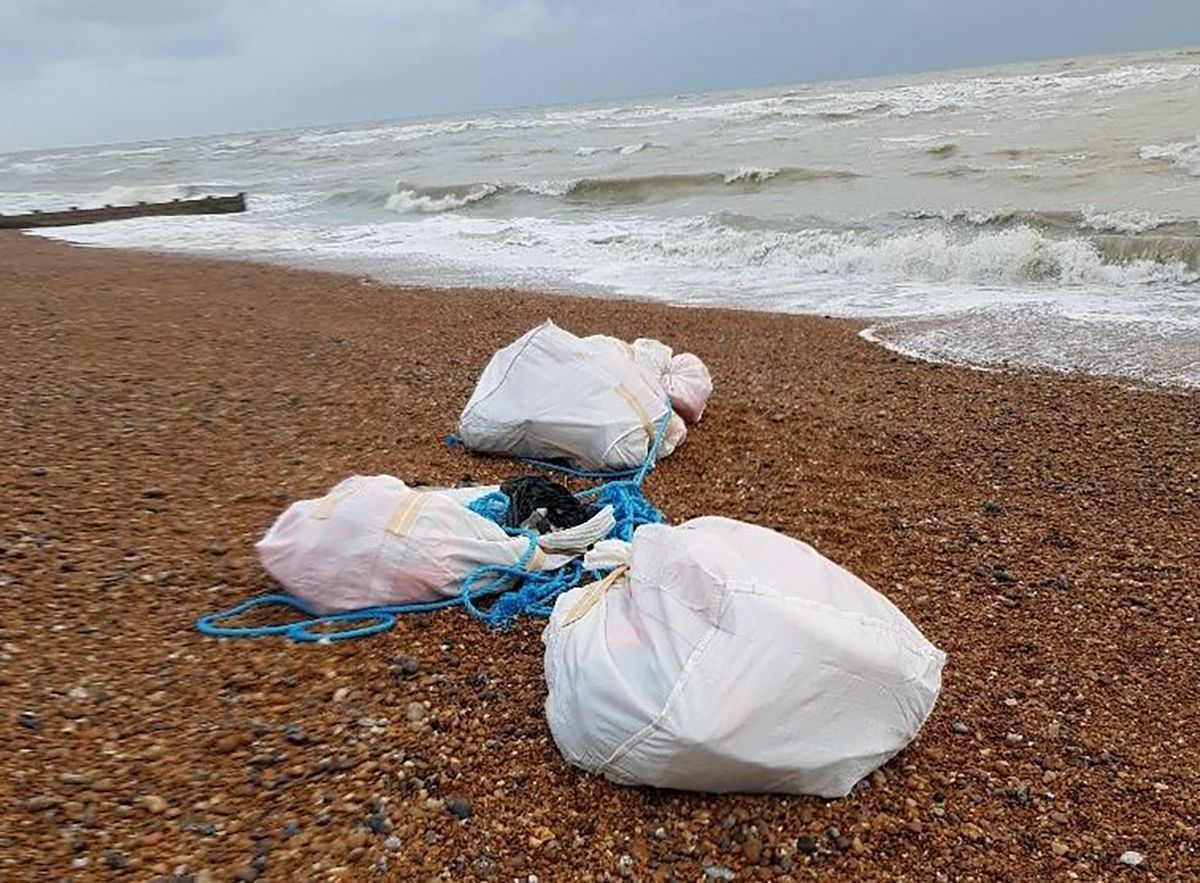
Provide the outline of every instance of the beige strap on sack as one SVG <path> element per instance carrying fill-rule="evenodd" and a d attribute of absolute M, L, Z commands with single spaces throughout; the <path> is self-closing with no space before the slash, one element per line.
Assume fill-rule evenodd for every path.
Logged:
<path fill-rule="evenodd" d="M 564 619 L 563 626 L 569 626 L 584 616 L 597 604 L 612 585 L 628 571 L 628 565 L 622 565 L 616 568 L 605 577 L 588 585 Z"/>
<path fill-rule="evenodd" d="M 407 535 L 428 498 L 426 494 L 406 490 L 400 501 L 393 512 L 386 525 L 386 530 L 394 535 L 401 536 Z"/>
<path fill-rule="evenodd" d="M 338 504 L 354 495 L 362 488 L 363 483 L 360 479 L 352 482 L 348 487 L 332 491 L 314 503 L 310 513 L 313 518 L 323 520 L 329 518 Z"/>
<path fill-rule="evenodd" d="M 637 397 L 625 384 L 618 384 L 615 391 L 630 405 L 637 415 L 645 431 L 648 444 L 652 444 L 656 434 L 654 422 Z"/>

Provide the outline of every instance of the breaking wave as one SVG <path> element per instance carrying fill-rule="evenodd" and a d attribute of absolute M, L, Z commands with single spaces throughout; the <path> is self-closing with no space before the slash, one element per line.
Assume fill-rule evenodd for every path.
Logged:
<path fill-rule="evenodd" d="M 496 198 L 520 195 L 558 199 L 568 203 L 588 203 L 604 205 L 633 204 L 663 201 L 702 194 L 706 192 L 753 191 L 772 184 L 848 179 L 858 177 L 854 172 L 832 169 L 785 168 L 762 168 L 747 166 L 728 173 L 712 172 L 658 174 L 635 176 L 589 177 L 521 183 L 502 183 L 484 182 L 439 186 L 420 186 L 401 182 L 391 194 L 383 196 L 364 191 L 348 191 L 329 197 L 335 204 L 356 205 L 382 202 L 388 209 L 401 213 L 435 213 L 455 210 Z"/>
<path fill-rule="evenodd" d="M 1080 223 L 1082 227 L 1102 232 L 1108 232 L 1130 234 L 1142 233 L 1162 226 L 1168 222 L 1148 212 L 1134 209 L 1108 211 L 1108 212 L 1099 211 L 1089 206 L 1082 209 Z"/>
<path fill-rule="evenodd" d="M 1095 233 L 1135 234 L 1158 231 L 1171 236 L 1193 238 L 1200 237 L 1200 222 L 1158 216 L 1143 210 L 1132 209 L 1100 210 L 1092 206 L 1084 206 L 1078 212 L 1062 210 L 993 210 L 945 209 L 938 211 L 920 211 L 908 213 L 906 217 L 916 220 L 939 220 L 952 225 L 1005 229 L 1021 226 L 1028 226 L 1042 231 L 1062 234 Z"/>
<path fill-rule="evenodd" d="M 1141 159 L 1166 162 L 1185 171 L 1191 176 L 1200 177 L 1200 135 L 1195 140 L 1188 142 L 1179 142 L 1162 145 L 1146 145 L 1139 150 L 1139 155 Z"/>
<path fill-rule="evenodd" d="M 96 205 L 127 205 L 139 202 L 165 202 L 177 199 L 185 199 L 208 193 L 206 188 L 195 185 L 173 184 L 137 186 L 114 185 L 92 196 L 89 201 Z"/>
<path fill-rule="evenodd" d="M 606 146 L 581 146 L 576 149 L 575 154 L 582 157 L 587 157 L 599 154 L 633 155 L 651 149 L 666 149 L 666 145 L 656 143 L 648 141 L 644 141 L 631 144 Z"/>
<path fill-rule="evenodd" d="M 462 208 L 471 204 L 481 202 L 501 192 L 502 188 L 496 185 L 483 184 L 457 187 L 414 189 L 402 188 L 387 197 L 385 205 L 389 210 L 401 213 L 437 213 Z"/>
<path fill-rule="evenodd" d="M 717 269 L 758 268 L 779 270 L 782 276 L 802 274 L 873 277 L 879 279 L 1012 285 L 1051 283 L 1119 285 L 1153 283 L 1191 284 L 1200 279 L 1200 239 L 1183 237 L 1141 237 L 1107 234 L 1090 237 L 1058 238 L 1024 225 L 1004 230 L 953 231 L 944 228 L 881 233 L 853 230 L 813 230 L 773 231 L 738 229 L 712 217 L 682 225 L 674 235 L 642 237 L 634 233 L 615 239 L 641 258 L 669 257 L 673 263 Z"/>

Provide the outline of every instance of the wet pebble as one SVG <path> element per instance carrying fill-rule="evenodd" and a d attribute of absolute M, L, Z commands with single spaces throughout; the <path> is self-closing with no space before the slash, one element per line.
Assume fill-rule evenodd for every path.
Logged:
<path fill-rule="evenodd" d="M 452 794 L 445 799 L 444 804 L 446 810 L 457 819 L 462 820 L 469 818 L 473 815 L 473 807 L 472 803 L 466 796 L 459 794 Z"/>
<path fill-rule="evenodd" d="M 410 678 L 416 675 L 420 669 L 420 665 L 417 659 L 407 655 L 400 654 L 392 657 L 391 663 L 394 674 L 399 678 L 406 679 Z"/>

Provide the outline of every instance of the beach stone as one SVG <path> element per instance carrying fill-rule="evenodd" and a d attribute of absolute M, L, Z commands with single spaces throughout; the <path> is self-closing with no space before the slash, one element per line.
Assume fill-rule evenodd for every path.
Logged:
<path fill-rule="evenodd" d="M 398 678 L 408 679 L 416 675 L 420 669 L 419 661 L 411 656 L 401 654 L 392 657 L 391 663 L 393 671 Z"/>
<path fill-rule="evenodd" d="M 719 865 L 706 865 L 704 869 L 705 879 L 711 881 L 730 881 L 736 878 L 734 871 L 727 867 Z"/>
<path fill-rule="evenodd" d="M 964 735 L 970 734 L 971 728 L 964 722 L 960 720 L 957 720 L 952 723 L 951 729 L 955 734 Z"/>
<path fill-rule="evenodd" d="M 142 804 L 146 810 L 154 814 L 162 814 L 167 808 L 167 801 L 160 796 L 154 794 L 150 794 L 142 798 Z"/>
<path fill-rule="evenodd" d="M 796 842 L 796 848 L 798 852 L 808 855 L 816 853 L 818 849 L 818 845 L 815 839 L 807 836 L 800 836 Z"/>
<path fill-rule="evenodd" d="M 63 799 L 55 795 L 45 794 L 30 798 L 26 803 L 26 808 L 32 812 L 43 812 L 56 807 L 63 803 Z"/>
<path fill-rule="evenodd" d="M 286 725 L 284 730 L 286 739 L 290 744 L 297 745 L 303 745 L 308 744 L 309 740 L 302 726 L 298 724 L 291 723 Z"/>
<path fill-rule="evenodd" d="M 753 835 L 748 837 L 743 845 L 743 853 L 747 860 L 752 863 L 757 864 L 761 861 L 763 849 L 761 839 Z"/>
<path fill-rule="evenodd" d="M 1143 853 L 1133 850 L 1123 852 L 1119 859 L 1120 863 L 1128 866 L 1135 867 L 1139 866 L 1145 861 Z"/>
<path fill-rule="evenodd" d="M 466 796 L 459 794 L 452 794 L 447 797 L 444 802 L 445 809 L 457 819 L 462 820 L 469 818 L 473 815 L 473 807 L 472 803 Z"/>
<path fill-rule="evenodd" d="M 40 731 L 41 725 L 39 720 L 36 714 L 30 711 L 26 711 L 20 713 L 17 717 L 17 723 L 22 727 L 28 730 L 35 731 Z"/>
<path fill-rule="evenodd" d="M 406 717 L 409 722 L 415 723 L 423 721 L 428 717 L 428 710 L 422 702 L 416 701 L 412 701 L 406 707 Z"/>

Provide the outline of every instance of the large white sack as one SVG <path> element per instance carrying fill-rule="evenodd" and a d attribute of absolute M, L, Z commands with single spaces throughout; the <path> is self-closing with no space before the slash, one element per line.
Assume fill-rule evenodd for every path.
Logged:
<path fill-rule="evenodd" d="M 638 467 L 645 459 L 663 419 L 670 421 L 657 456 L 668 456 L 684 437 L 687 428 L 668 403 L 668 394 L 659 381 L 634 361 L 628 343 L 602 336 L 580 338 L 547 321 L 496 353 L 485 368 L 461 416 L 457 433 L 467 447 L 480 452 L 545 459 L 564 458 L 587 469 L 621 469 Z"/>
<path fill-rule="evenodd" d="M 939 694 L 944 657 L 889 600 L 805 544 L 769 530 L 724 518 L 704 517 L 673 527 L 649 524 L 636 530 L 627 573 L 596 599 L 595 583 L 560 595 L 544 633 L 547 719 L 556 744 L 568 762 L 621 783 L 704 791 L 783 792 L 838 797 L 905 746 L 923 725 Z"/>
<path fill-rule="evenodd" d="M 386 605 L 434 601 L 459 595 L 464 578 L 479 565 L 513 565 L 529 547 L 526 537 L 509 537 L 500 526 L 465 507 L 467 501 L 488 488 L 439 491 L 418 491 L 389 475 L 355 476 L 338 483 L 325 497 L 295 502 L 283 512 L 256 546 L 262 564 L 274 579 L 322 614 Z M 567 560 L 536 550 L 527 567 L 531 570 L 553 569 Z"/>

